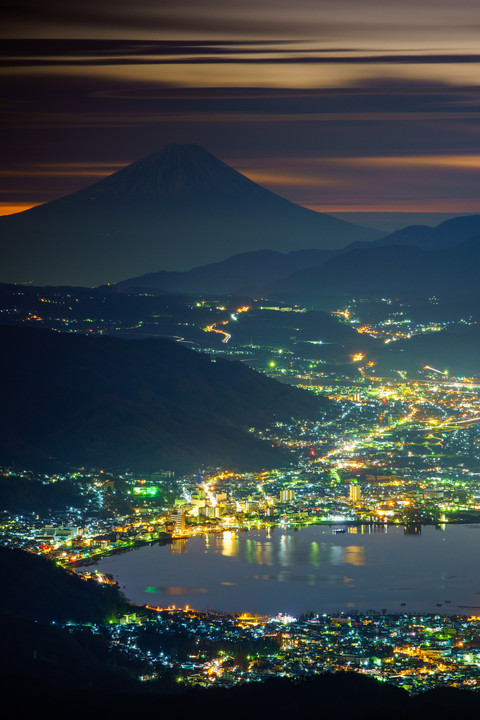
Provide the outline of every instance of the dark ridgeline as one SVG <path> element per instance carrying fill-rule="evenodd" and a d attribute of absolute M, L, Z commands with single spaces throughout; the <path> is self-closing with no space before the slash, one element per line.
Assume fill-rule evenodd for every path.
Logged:
<path fill-rule="evenodd" d="M 428 250 L 441 250 L 451 247 L 476 236 L 480 235 L 480 215 L 473 215 L 461 216 L 447 220 L 434 227 L 423 225 L 407 226 L 373 242 L 367 246 L 389 246 L 394 245 L 413 246 Z M 367 243 L 353 243 L 349 248 L 366 247 Z"/>
<path fill-rule="evenodd" d="M 278 295 L 302 300 L 335 293 L 350 294 L 358 292 L 362 295 L 390 292 L 411 293 L 411 290 L 445 292 L 445 283 L 452 284 L 456 292 L 455 273 L 461 273 L 478 259 L 471 254 L 467 241 L 480 235 L 480 215 L 455 217 L 435 227 L 423 226 L 409 226 L 372 242 L 355 242 L 337 250 L 300 250 L 286 254 L 265 250 L 235 255 L 224 261 L 198 267 L 186 272 L 155 272 L 120 282 L 115 286 L 121 290 L 146 289 L 158 292 L 223 294 L 230 293 L 246 295 Z M 428 284 L 423 276 L 433 270 L 433 274 Z M 476 283 L 470 272 L 467 279 L 471 286 Z M 438 255 L 430 252 L 445 250 Z"/>
<path fill-rule="evenodd" d="M 378 239 L 382 233 L 303 208 L 282 198 L 251 181 L 197 145 L 171 145 L 78 192 L 19 214 L 0 218 L 0 282 L 32 282 L 36 284 L 97 285 L 164 269 L 186 269 L 224 259 L 240 251 L 265 250 L 293 251 L 299 248 L 335 248 L 354 241 Z"/>
<path fill-rule="evenodd" d="M 301 270 L 268 286 L 264 291 L 268 295 L 285 299 L 294 297 L 298 301 L 330 295 L 344 295 L 350 297 L 404 297 L 422 299 L 434 295 L 443 299 L 478 291 L 478 270 L 480 262 L 480 234 L 456 245 L 438 250 L 425 250 L 419 247 L 402 245 L 381 245 L 355 249 L 329 259 L 322 266 Z"/>
<path fill-rule="evenodd" d="M 74 676 L 65 674 L 65 666 L 51 661 L 43 673 L 15 673 L 15 665 L 10 673 L 0 676 L 0 690 L 5 703 L 11 702 L 18 707 L 16 717 L 33 717 L 43 710 L 52 718 L 73 717 L 87 717 L 97 719 L 112 717 L 122 720 L 155 715 L 189 717 L 205 720 L 215 717 L 248 718 L 252 720 L 275 718 L 282 720 L 304 717 L 330 717 L 339 720 L 366 720 L 387 715 L 390 720 L 403 720 L 407 718 L 432 718 L 475 717 L 478 710 L 478 694 L 472 691 L 449 688 L 440 688 L 412 697 L 404 690 L 355 673 L 330 673 L 298 678 L 275 677 L 262 682 L 249 682 L 228 689 L 210 688 L 181 689 L 173 678 L 159 687 L 159 683 L 137 683 L 125 671 L 102 668 L 96 657 L 77 644 L 71 643 L 68 654 L 64 651 L 63 657 L 68 659 L 76 671 L 77 684 L 71 683 Z M 88 673 L 88 661 L 92 669 Z"/>
<path fill-rule="evenodd" d="M 226 295 L 224 294 L 250 295 L 267 284 L 276 281 L 304 268 L 321 265 L 328 259 L 336 255 L 338 251 L 313 249 L 311 250 L 299 250 L 285 254 L 270 250 L 261 250 L 235 255 L 223 261 L 194 268 L 185 272 L 172 272 L 162 271 L 150 273 L 139 277 L 128 279 L 116 284 L 116 289 L 124 291 L 143 289 L 175 293 Z"/>
<path fill-rule="evenodd" d="M 325 402 L 307 392 L 279 383 L 252 370 L 240 363 L 210 358 L 168 340 L 142 340 L 134 342 L 106 337 L 95 337 L 15 327 L 1 327 L 0 400 L 4 425 L 0 438 L 0 462 L 7 464 L 16 460 L 24 466 L 48 464 L 51 458 L 73 464 L 145 471 L 161 468 L 191 469 L 201 464 L 224 465 L 240 468 L 276 467 L 290 463 L 290 456 L 266 442 L 256 439 L 248 428 L 290 418 L 319 417 Z"/>

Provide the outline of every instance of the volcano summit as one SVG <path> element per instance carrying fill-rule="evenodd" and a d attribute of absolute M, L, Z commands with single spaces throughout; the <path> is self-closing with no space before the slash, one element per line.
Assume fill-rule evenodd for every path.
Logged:
<path fill-rule="evenodd" d="M 97 285 L 160 270 L 185 270 L 198 265 L 221 260 L 240 252 L 268 249 L 286 252 L 304 248 L 337 248 L 354 241 L 375 240 L 381 233 L 306 209 L 280 197 L 248 179 L 197 145 L 170 145 L 77 192 L 18 214 L 0 218 L 0 281 L 47 285 Z"/>

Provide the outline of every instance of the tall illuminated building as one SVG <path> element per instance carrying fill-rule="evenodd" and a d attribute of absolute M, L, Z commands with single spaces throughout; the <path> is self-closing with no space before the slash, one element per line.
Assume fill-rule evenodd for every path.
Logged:
<path fill-rule="evenodd" d="M 349 500 L 352 502 L 356 503 L 360 501 L 361 495 L 360 486 L 357 484 L 350 484 L 349 489 Z"/>
<path fill-rule="evenodd" d="M 294 489 L 290 488 L 286 488 L 288 489 L 282 489 L 280 492 L 280 502 L 282 503 L 286 503 L 291 501 L 294 499 L 295 493 Z"/>
<path fill-rule="evenodd" d="M 177 513 L 171 513 L 171 521 L 175 523 L 174 530 L 175 533 L 184 533 L 186 528 L 185 521 L 185 513 L 181 512 Z"/>

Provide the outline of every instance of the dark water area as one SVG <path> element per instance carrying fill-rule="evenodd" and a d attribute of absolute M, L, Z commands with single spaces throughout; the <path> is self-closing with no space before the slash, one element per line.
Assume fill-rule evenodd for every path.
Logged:
<path fill-rule="evenodd" d="M 446 526 L 442 529 L 429 526 L 406 533 L 403 527 L 373 528 L 369 526 L 352 527 L 340 533 L 327 526 L 309 526 L 299 530 L 275 528 L 199 536 L 167 545 L 143 547 L 121 555 L 106 557 L 98 562 L 97 568 L 114 576 L 128 599 L 136 603 L 164 607 L 171 606 L 224 611 L 270 614 L 287 613 L 295 615 L 309 611 L 321 612 L 384 610 L 389 613 L 420 612 L 480 615 L 480 524 Z"/>

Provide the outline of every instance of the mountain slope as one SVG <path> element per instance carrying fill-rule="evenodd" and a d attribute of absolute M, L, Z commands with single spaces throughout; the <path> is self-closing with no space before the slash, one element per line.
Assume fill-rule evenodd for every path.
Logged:
<path fill-rule="evenodd" d="M 306 267 L 319 266 L 331 257 L 335 255 L 335 251 L 314 249 L 297 251 L 284 254 L 269 250 L 265 250 L 239 254 L 220 262 L 198 267 L 186 272 L 168 272 L 164 271 L 148 274 L 120 282 L 116 286 L 119 290 L 132 289 L 146 289 L 176 293 L 194 293 L 223 294 L 238 293 L 267 283 L 276 281 Z"/>
<path fill-rule="evenodd" d="M 480 262 L 480 236 L 443 250 L 429 251 L 416 247 L 402 246 L 371 247 L 353 250 L 333 258 L 320 267 L 300 271 L 270 286 L 266 291 L 273 296 L 307 298 L 342 294 L 366 296 L 408 296 L 425 297 L 437 295 L 443 298 L 453 296 L 459 293 L 469 293 L 478 290 L 478 269 Z"/>
<path fill-rule="evenodd" d="M 380 246 L 384 247 L 395 245 L 420 247 L 425 250 L 433 251 L 445 249 L 461 243 L 474 237 L 480 235 L 480 215 L 471 215 L 452 218 L 441 223 L 435 227 L 424 225 L 416 225 L 408 226 L 370 243 L 357 242 L 346 248 L 347 250 L 360 248 Z"/>
<path fill-rule="evenodd" d="M 218 294 L 259 292 L 259 288 L 278 281 L 298 271 L 323 265 L 335 256 L 343 255 L 351 251 L 395 246 L 412 247 L 430 251 L 440 250 L 455 246 L 480 234 L 480 214 L 449 219 L 435 227 L 423 225 L 405 227 L 373 242 L 355 242 L 343 248 L 335 250 L 301 250 L 284 254 L 272 251 L 261 251 L 238 254 L 224 261 L 195 268 L 183 273 L 162 271 L 123 281 L 117 284 L 117 289 L 147 289 L 168 292 L 203 293 Z"/>
<path fill-rule="evenodd" d="M 333 248 L 355 241 L 374 240 L 384 234 L 300 207 L 259 186 L 196 145 L 171 145 L 76 193 L 18 214 L 0 218 L 0 282 L 32 282 L 39 285 L 92 285 L 112 282 L 158 270 L 181 270 L 221 260 L 242 251 L 269 249 L 286 252 L 302 247 Z"/>
<path fill-rule="evenodd" d="M 7 613 L 30 620 L 66 622 L 70 621 L 85 622 L 104 621 L 118 614 L 123 614 L 130 607 L 116 586 L 100 585 L 94 581 L 86 581 L 73 574 L 67 572 L 48 559 L 22 550 L 0 546 L 0 569 L 4 584 L 8 591 L 0 596 L 0 612 Z"/>
<path fill-rule="evenodd" d="M 145 340 L 133 342 L 105 337 L 92 337 L 13 327 L 0 327 L 0 340 L 3 350 L 0 363 L 0 407 L 3 418 L 8 418 L 0 438 L 0 463 L 46 462 L 50 458 L 80 465 L 146 470 L 158 468 L 191 468 L 203 464 L 255 467 L 282 465 L 287 457 L 245 431 L 248 427 L 264 425 L 275 418 L 316 417 L 323 403 L 309 393 L 284 385 L 257 373 L 240 363 L 211 359 L 167 340 Z"/>

